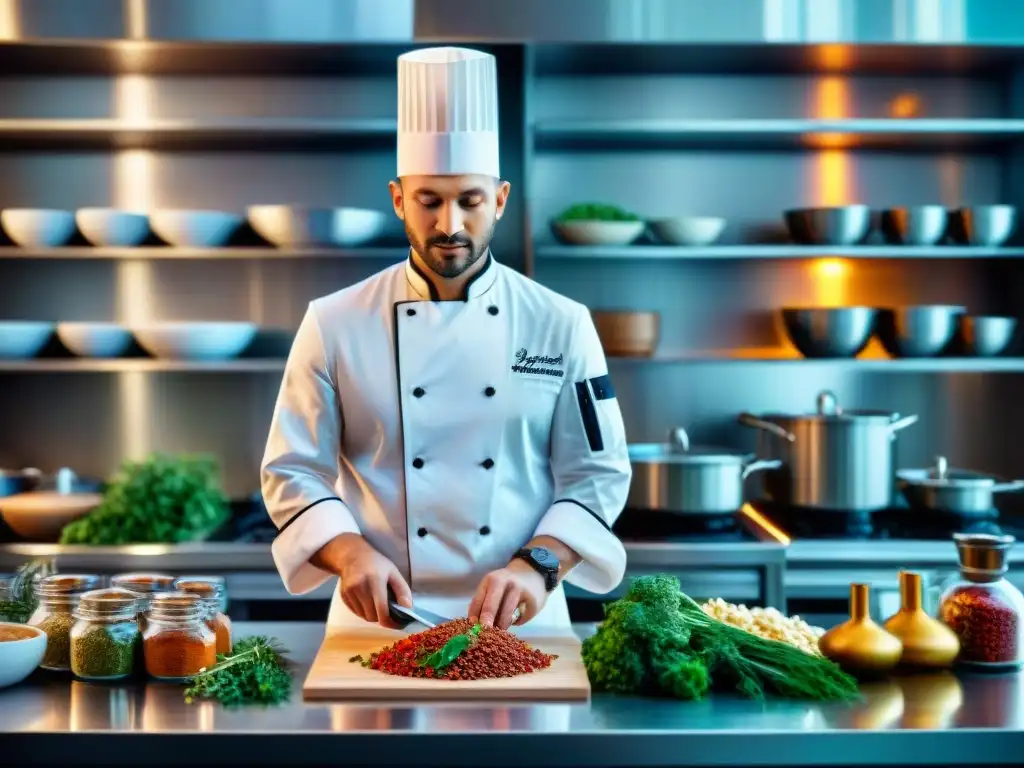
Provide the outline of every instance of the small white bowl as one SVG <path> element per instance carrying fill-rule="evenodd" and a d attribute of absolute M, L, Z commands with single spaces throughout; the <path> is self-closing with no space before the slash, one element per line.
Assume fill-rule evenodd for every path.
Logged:
<path fill-rule="evenodd" d="M 355 247 L 375 239 L 383 233 L 387 219 L 385 214 L 374 210 L 351 208 L 311 208 L 283 205 L 253 205 L 247 209 L 248 219 L 253 228 L 261 237 L 280 247 L 306 247 L 329 246 Z"/>
<path fill-rule="evenodd" d="M 12 360 L 32 358 L 40 352 L 52 336 L 56 325 L 48 322 L 20 321 L 0 321 L 0 359 Z"/>
<path fill-rule="evenodd" d="M 564 242 L 575 245 L 615 245 L 619 246 L 631 244 L 643 233 L 646 225 L 643 221 L 570 220 L 561 222 L 555 221 L 552 225 L 555 235 Z"/>
<path fill-rule="evenodd" d="M 56 333 L 61 343 L 70 351 L 77 356 L 91 358 L 116 358 L 125 353 L 131 345 L 132 336 L 129 330 L 115 323 L 63 322 L 57 324 Z"/>
<path fill-rule="evenodd" d="M 688 217 L 684 216 L 652 220 L 649 224 L 651 230 L 655 237 L 666 244 L 686 246 L 706 246 L 712 244 L 721 236 L 726 224 L 726 219 L 717 217 Z"/>
<path fill-rule="evenodd" d="M 137 342 L 152 356 L 163 359 L 200 360 L 223 360 L 236 357 L 251 343 L 257 332 L 257 325 L 246 322 L 169 322 L 131 328 Z"/>
<path fill-rule="evenodd" d="M 75 220 L 83 236 L 92 244 L 96 246 L 121 247 L 130 247 L 138 245 L 145 240 L 149 232 L 149 218 L 146 214 L 109 208 L 80 208 L 75 213 Z"/>
<path fill-rule="evenodd" d="M 222 247 L 244 222 L 243 217 L 234 213 L 219 211 L 182 210 L 159 210 L 150 214 L 150 226 L 159 237 L 173 246 L 182 247 Z"/>
<path fill-rule="evenodd" d="M 7 622 L 0 622 L 0 633 L 6 634 L 7 631 L 15 631 L 19 633 L 30 633 L 31 636 L 25 638 L 0 642 L 0 688 L 5 688 L 21 682 L 29 676 L 41 663 L 47 646 L 47 636 L 41 629 L 25 625 Z"/>
<path fill-rule="evenodd" d="M 65 245 L 75 233 L 75 217 L 72 211 L 60 210 L 11 208 L 0 211 L 0 224 L 11 240 L 23 247 L 55 247 Z"/>

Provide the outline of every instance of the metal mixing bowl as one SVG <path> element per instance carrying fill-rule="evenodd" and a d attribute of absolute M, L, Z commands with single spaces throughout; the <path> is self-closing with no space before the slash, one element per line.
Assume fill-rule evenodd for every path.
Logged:
<path fill-rule="evenodd" d="M 856 357 L 868 345 L 874 329 L 876 309 L 868 307 L 844 307 L 840 308 L 782 308 L 781 317 L 788 338 L 805 358 L 843 358 Z"/>
<path fill-rule="evenodd" d="M 946 209 L 939 205 L 925 205 L 920 206 L 886 209 L 881 214 L 881 230 L 887 242 L 892 244 L 925 246 L 937 244 L 945 236 L 948 225 L 948 214 Z"/>
<path fill-rule="evenodd" d="M 960 317 L 959 332 L 960 340 L 966 354 L 970 355 L 988 357 L 999 355 L 1004 352 L 1013 339 L 1017 324 L 1017 319 L 1010 317 L 986 316 L 970 316 L 964 315 Z"/>
<path fill-rule="evenodd" d="M 962 208 L 953 212 L 950 219 L 950 233 L 958 243 L 982 246 L 995 247 L 1003 245 L 1013 233 L 1016 223 L 1017 214 L 1015 206 L 1005 205 L 982 205 Z"/>
<path fill-rule="evenodd" d="M 791 236 L 795 242 L 803 244 L 820 245 L 852 245 L 863 241 L 869 233 L 871 226 L 870 209 L 865 205 L 852 205 L 848 206 L 793 209 L 785 211 L 785 220 Z"/>
<path fill-rule="evenodd" d="M 946 351 L 957 330 L 957 318 L 967 312 L 964 306 L 922 305 L 879 309 L 876 323 L 877 334 L 883 346 L 891 356 L 900 358 L 937 356 Z"/>

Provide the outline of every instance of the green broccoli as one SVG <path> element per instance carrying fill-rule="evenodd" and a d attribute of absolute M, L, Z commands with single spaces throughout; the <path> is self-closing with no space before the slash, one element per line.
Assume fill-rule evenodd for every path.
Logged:
<path fill-rule="evenodd" d="M 584 641 L 582 657 L 594 690 L 601 692 L 648 695 L 666 695 L 684 699 L 701 698 L 711 687 L 732 688 L 751 698 L 762 698 L 767 689 L 784 696 L 814 699 L 847 699 L 857 696 L 857 682 L 832 662 L 780 642 L 768 640 L 708 617 L 697 603 L 681 592 L 678 580 L 666 574 L 635 578 L 625 596 L 605 607 L 605 617 L 596 634 Z"/>

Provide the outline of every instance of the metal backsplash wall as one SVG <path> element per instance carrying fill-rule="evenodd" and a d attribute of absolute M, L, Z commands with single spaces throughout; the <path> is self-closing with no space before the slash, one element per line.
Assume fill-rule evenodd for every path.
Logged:
<path fill-rule="evenodd" d="M 24 0 L 0 4 L 0 38 L 56 37 L 299 42 L 373 41 L 414 44 L 433 39 L 486 39 L 496 46 L 502 80 L 503 169 L 513 184 L 513 206 L 499 230 L 498 257 L 594 308 L 655 308 L 663 317 L 662 351 L 669 354 L 782 345 L 772 312 L 784 304 L 964 303 L 973 311 L 1018 313 L 1024 301 L 1024 271 L 1015 263 L 983 261 L 846 261 L 824 270 L 812 260 L 629 262 L 533 259 L 534 246 L 552 242 L 547 222 L 561 207 L 585 199 L 619 203 L 647 216 L 701 213 L 728 217 L 727 242 L 778 228 L 785 207 L 862 201 L 873 205 L 1021 202 L 1021 157 L 1009 152 L 650 150 L 570 152 L 533 148 L 529 124 L 546 120 L 595 118 L 887 116 L 898 98 L 911 93 L 927 116 L 1022 116 L 1012 68 L 956 71 L 956 45 L 1024 37 L 1024 17 L 1010 1 L 792 0 L 567 0 L 500 4 L 445 0 Z M 1020 376 L 1012 374 L 857 373 L 825 363 L 611 362 L 632 441 L 660 440 L 670 425 L 684 424 L 696 441 L 753 447 L 753 435 L 734 424 L 737 411 L 811 410 L 818 390 L 831 388 L 846 407 L 886 408 L 922 416 L 900 439 L 900 464 L 920 464 L 941 451 L 957 463 L 1011 475 L 1024 475 L 1024 459 L 1014 437 L 1024 426 Z M 153 449 L 211 451 L 221 456 L 231 493 L 253 492 L 279 374 L 82 374 L 0 374 L 0 465 L 74 466 L 86 474 L 107 474 L 124 457 Z M 0 206 L 71 208 L 88 205 L 242 209 L 248 204 L 274 202 L 390 208 L 386 185 L 394 171 L 393 150 L 256 151 L 4 152 L 0 146 Z M 294 329 L 309 299 L 360 279 L 385 266 L 379 261 L 189 261 L 182 262 L 0 261 L 0 317 L 63 320 L 251 319 L 276 328 Z M 394 63 L 379 69 L 314 77 L 10 76 L 0 78 L 0 117 L 394 117 Z M 694 56 L 715 55 L 705 43 L 946 43 L 951 72 L 940 75 L 822 75 L 794 73 L 570 78 L 533 71 L 534 50 L 500 42 L 513 40 L 694 42 Z"/>

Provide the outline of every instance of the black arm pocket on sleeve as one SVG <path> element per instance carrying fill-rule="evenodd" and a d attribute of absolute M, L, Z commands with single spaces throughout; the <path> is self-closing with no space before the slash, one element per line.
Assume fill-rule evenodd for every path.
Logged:
<path fill-rule="evenodd" d="M 609 373 L 601 376 L 589 379 L 595 400 L 607 400 L 616 398 L 616 394 Z"/>
<path fill-rule="evenodd" d="M 596 452 L 602 451 L 604 447 L 598 416 L 587 382 L 575 382 L 576 395 L 584 428 L 591 451 Z"/>

